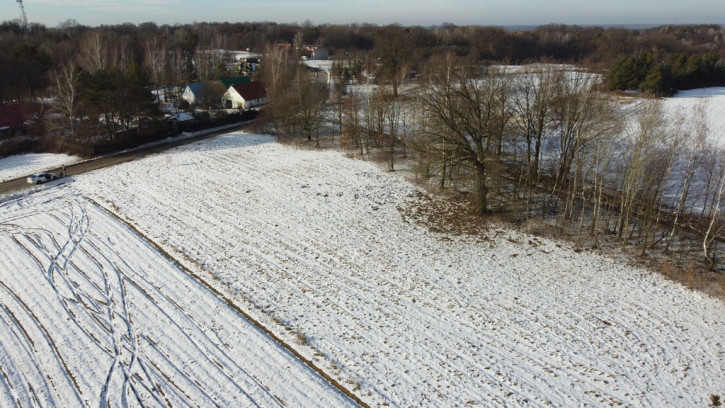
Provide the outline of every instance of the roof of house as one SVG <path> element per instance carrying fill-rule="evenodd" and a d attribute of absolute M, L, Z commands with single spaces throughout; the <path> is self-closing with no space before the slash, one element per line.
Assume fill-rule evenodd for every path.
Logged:
<path fill-rule="evenodd" d="M 239 84 L 251 82 L 250 78 L 246 76 L 239 76 L 235 77 L 229 77 L 221 78 L 220 81 L 224 84 L 225 88 L 225 90 L 229 88 L 231 86 L 235 84 Z"/>
<path fill-rule="evenodd" d="M 202 82 L 194 82 L 196 83 L 191 83 L 187 84 L 187 88 L 196 96 L 201 95 L 201 94 L 206 88 L 205 84 Z"/>
<path fill-rule="evenodd" d="M 259 99 L 266 97 L 266 90 L 260 81 L 251 82 L 240 84 L 235 84 L 231 86 L 238 93 L 247 101 Z"/>
<path fill-rule="evenodd" d="M 220 95 L 224 93 L 228 87 L 220 80 L 213 80 L 209 81 L 205 81 L 192 83 L 187 84 L 187 86 L 193 94 L 197 97 L 201 97 L 205 92 L 210 91 Z"/>
<path fill-rule="evenodd" d="M 20 104 L 10 104 L 0 105 L 0 129 L 5 128 L 19 128 L 25 126 L 25 116 L 21 108 Z"/>
<path fill-rule="evenodd" d="M 208 89 L 215 95 L 216 95 L 220 96 L 224 94 L 228 88 L 221 80 L 208 80 L 210 81 L 205 81 L 206 84 Z"/>

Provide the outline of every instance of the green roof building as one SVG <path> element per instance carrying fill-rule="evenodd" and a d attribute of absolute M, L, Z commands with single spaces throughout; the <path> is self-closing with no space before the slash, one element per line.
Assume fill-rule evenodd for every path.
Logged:
<path fill-rule="evenodd" d="M 229 77 L 221 78 L 220 80 L 224 85 L 226 89 L 227 89 L 233 85 L 234 85 L 252 82 L 250 78 L 246 76 L 239 76 L 235 77 Z"/>

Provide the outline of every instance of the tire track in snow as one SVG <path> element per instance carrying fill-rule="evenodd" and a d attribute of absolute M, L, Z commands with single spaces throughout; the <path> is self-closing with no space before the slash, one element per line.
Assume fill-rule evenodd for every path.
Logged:
<path fill-rule="evenodd" d="M 122 334 L 117 337 L 121 338 L 134 339 L 125 342 L 132 344 L 130 364 L 120 364 L 124 370 L 125 380 L 124 387 L 128 382 L 130 377 L 129 373 L 133 368 L 134 363 L 139 362 L 149 382 L 153 383 L 153 378 L 145 358 L 138 354 L 138 337 L 133 326 L 126 299 L 126 285 L 131 285 L 154 304 L 159 304 L 158 300 L 154 298 L 134 280 L 132 267 L 124 263 L 125 273 L 121 274 L 121 268 L 108 258 L 104 256 L 105 260 L 112 265 L 118 282 L 121 288 L 121 301 L 124 311 L 124 315 L 121 319 L 124 323 L 127 330 L 127 338 Z M 195 341 L 182 326 L 183 322 L 180 322 L 160 307 L 158 311 L 169 319 L 185 337 L 187 341 L 191 344 L 203 355 L 211 356 L 212 352 L 204 347 L 201 342 Z M 212 396 L 200 386 L 200 382 L 187 374 L 187 383 L 196 387 L 207 396 L 208 400 L 213 401 Z M 231 375 L 227 371 L 226 376 L 236 387 L 238 391 L 248 397 L 250 401 L 254 401 L 253 397 L 249 394 L 234 381 Z M 182 308 L 170 298 L 160 292 L 161 297 L 166 301 L 172 304 L 182 312 Z M 114 252 L 109 246 L 100 241 L 108 250 L 98 254 Z M 198 331 L 203 331 L 201 327 L 194 322 Z M 222 352 L 227 361 L 233 360 Z M 128 349 L 128 343 L 120 347 Z M 184 313 L 189 320 L 194 321 L 191 317 Z M 150 282 L 144 282 L 146 286 L 151 286 Z M 108 383 L 113 372 L 109 372 Z M 120 358 L 120 351 L 115 357 Z M 119 364 L 114 364 L 114 369 Z M 257 382 L 257 386 L 263 386 Z M 141 278 L 136 275 L 136 279 Z"/>
<path fill-rule="evenodd" d="M 55 398 L 59 400 L 60 392 L 51 378 L 46 377 L 44 364 L 38 358 L 39 355 L 47 356 L 48 351 L 60 368 L 67 375 L 62 378 L 68 381 L 73 392 L 76 402 L 80 406 L 82 403 L 81 390 L 72 373 L 49 332 L 43 325 L 26 303 L 13 291 L 4 282 L 0 281 L 0 287 L 5 291 L 9 298 L 14 300 L 30 322 L 34 328 L 40 332 L 43 342 L 37 342 L 31 339 L 28 332 L 12 312 L 10 312 L 7 305 L 3 305 L 3 309 L 13 316 L 13 320 L 19 325 L 11 330 L 16 336 L 17 339 L 26 338 L 32 347 L 27 348 L 23 345 L 25 342 L 20 341 L 21 347 L 25 349 L 25 355 L 33 361 L 33 367 L 49 390 L 55 391 Z M 19 366 L 17 371 L 23 378 L 27 378 L 24 373 L 25 367 Z M 39 350 L 41 344 L 47 346 L 49 350 Z M 18 336 L 16 328 L 22 332 L 22 336 Z M 29 391 L 34 394 L 32 387 L 28 387 Z M 24 382 L 29 384 L 29 380 Z M 41 405 L 41 401 L 36 401 Z"/>
<path fill-rule="evenodd" d="M 122 387 L 126 396 L 125 388 L 130 387 L 140 403 L 139 391 L 133 380 L 140 378 L 131 374 L 135 365 L 139 365 L 149 384 L 155 384 L 154 376 L 169 378 L 161 372 L 155 373 L 157 365 L 146 362 L 146 357 L 140 354 L 138 348 L 139 337 L 134 327 L 128 307 L 127 292 L 127 285 L 131 285 L 154 304 L 159 304 L 158 299 L 153 298 L 134 280 L 142 278 L 107 243 L 97 236 L 93 247 L 96 251 L 95 257 L 101 258 L 104 265 L 110 265 L 114 279 L 114 285 L 109 284 L 110 280 L 104 269 L 104 279 L 110 301 L 109 305 L 116 303 L 121 304 L 113 308 L 109 307 L 109 319 L 120 324 L 119 329 L 112 330 L 114 341 L 115 359 L 109 371 L 102 393 L 104 401 L 116 368 L 122 369 L 124 378 Z M 204 348 L 200 342 L 196 342 L 192 337 L 188 335 L 180 322 L 162 309 L 158 308 L 158 312 L 166 316 L 169 320 L 202 355 L 211 355 L 210 351 Z M 190 386 L 196 388 L 200 392 L 205 395 L 207 400 L 213 402 L 214 398 L 208 391 L 202 387 L 201 382 L 186 372 L 186 390 Z M 161 388 L 155 385 L 150 386 L 142 382 L 140 386 L 153 395 L 157 402 L 161 404 Z M 246 396 L 251 403 L 255 405 L 254 398 L 236 383 L 227 372 L 226 375 L 230 382 L 235 385 L 238 392 Z M 114 299 L 110 289 L 112 285 L 118 287 L 118 300 Z M 181 311 L 180 307 L 170 298 L 160 293 L 164 300 L 174 305 Z M 107 256 L 110 252 L 121 262 L 121 266 Z M 113 312 L 114 309 L 121 309 L 122 313 Z M 148 287 L 152 285 L 148 282 L 143 282 Z M 185 371 L 177 368 L 178 373 Z M 197 325 L 197 329 L 201 331 L 201 327 Z M 97 245 L 104 246 L 101 250 Z M 128 352 L 128 357 L 124 351 Z"/>
<path fill-rule="evenodd" d="M 142 395 L 160 395 L 152 404 L 171 405 L 169 398 L 174 392 L 163 393 L 157 383 L 166 383 L 165 379 L 170 377 L 161 371 L 156 364 L 145 364 L 143 356 L 139 352 L 139 334 L 133 326 L 134 319 L 129 308 L 128 290 L 132 288 L 145 296 L 150 293 L 132 279 L 128 272 L 135 273 L 131 267 L 123 261 L 122 255 L 110 250 L 110 246 L 100 249 L 98 244 L 105 245 L 104 241 L 94 234 L 88 235 L 88 214 L 85 207 L 75 207 L 71 209 L 65 208 L 59 213 L 44 214 L 42 209 L 33 215 L 56 223 L 67 224 L 67 236 L 65 240 L 56 240 L 51 231 L 54 226 L 24 235 L 22 226 L 0 229 L 0 234 L 6 234 L 36 267 L 44 281 L 50 285 L 60 302 L 60 310 L 95 343 L 103 346 L 85 326 L 89 324 L 101 327 L 115 337 L 116 358 L 112 366 L 124 375 L 120 393 L 114 391 L 115 403 L 107 397 L 111 394 L 101 392 L 101 407 L 107 404 L 129 406 L 130 396 L 143 406 L 152 402 Z M 235 386 L 225 391 L 246 395 L 244 405 L 258 406 L 260 401 L 266 406 L 281 405 L 281 400 L 251 374 L 235 363 L 233 358 L 220 349 L 212 351 L 204 346 L 204 342 L 213 343 L 207 335 L 200 343 L 188 336 L 188 340 L 195 344 L 200 354 L 209 355 L 215 363 L 208 365 L 225 373 L 226 384 Z M 7 313 L 0 313 L 1 324 L 12 326 L 8 333 L 14 332 L 19 341 L 13 350 L 20 350 L 26 345 L 31 348 L 34 341 L 37 346 L 38 339 L 30 335 L 17 336 L 25 330 L 20 322 L 9 318 Z M 197 387 L 205 396 L 204 400 L 210 403 L 216 400 L 220 389 L 207 392 L 202 384 L 208 384 L 207 378 L 196 378 L 190 374 L 184 382 L 184 389 L 178 388 L 179 395 L 186 395 L 182 400 L 188 401 L 199 396 L 191 397 L 183 392 L 191 385 Z M 105 276 L 105 294 L 94 281 L 93 277 L 78 267 L 76 263 L 91 265 Z M 25 397 L 21 398 L 15 393 L 13 399 L 45 405 L 36 395 L 37 386 L 28 385 Z M 259 400 L 244 389 L 241 385 L 255 383 L 251 387 L 256 392 L 263 389 L 267 396 Z M 177 315 L 184 315 L 197 332 L 206 331 L 190 316 L 180 309 Z M 74 381 L 73 373 L 67 365 L 62 363 L 66 375 L 59 377 Z M 35 372 L 44 373 L 48 366 L 37 361 Z M 22 378 L 25 368 L 21 367 L 16 370 L 13 378 Z M 107 310 L 107 322 L 97 316 L 100 309 Z M 52 343 L 53 339 L 47 330 L 42 329 L 47 341 Z M 56 357 L 62 361 L 63 357 L 58 348 L 53 345 Z M 121 260 L 120 264 L 104 255 L 104 251 Z M 17 389 L 14 382 L 3 388 L 9 390 Z M 239 382 L 239 373 L 247 376 L 248 380 Z M 183 355 L 187 350 L 178 350 L 176 356 Z M 36 324 L 42 326 L 39 319 L 33 315 Z M 86 405 L 79 400 L 73 406 Z M 48 384 L 42 388 L 55 389 Z M 155 299 L 149 297 L 149 302 L 154 303 Z M 138 373 L 147 380 L 141 381 Z M 64 403 L 55 403 L 51 405 L 67 405 Z M 183 328 L 179 325 L 178 330 L 183 333 Z M 85 259 L 74 259 L 80 255 Z M 172 304 L 172 298 L 165 298 Z M 85 318 L 82 309 L 88 314 Z M 85 292 L 89 287 L 92 292 Z"/>
<path fill-rule="evenodd" d="M 225 302 L 228 306 L 236 311 L 260 330 L 289 352 L 299 360 L 327 381 L 341 393 L 357 403 L 359 406 L 368 407 L 358 396 L 351 392 L 311 361 L 306 358 L 295 349 L 285 342 L 264 326 L 240 308 L 224 295 L 191 271 L 185 267 L 161 247 L 138 230 L 133 226 L 106 209 L 98 203 L 90 199 L 87 199 L 95 204 L 98 208 L 103 210 L 140 236 L 144 238 L 146 242 L 152 246 L 159 252 L 163 254 L 197 281 Z"/>
<path fill-rule="evenodd" d="M 97 302 L 89 293 L 80 289 L 77 283 L 71 275 L 72 272 L 77 272 L 72 265 L 68 268 L 70 260 L 87 234 L 90 222 L 84 209 L 79 201 L 68 202 L 67 212 L 68 222 L 63 220 L 53 213 L 49 216 L 63 225 L 67 225 L 67 240 L 60 245 L 51 233 L 47 230 L 48 240 L 52 241 L 55 249 L 50 248 L 42 242 L 31 241 L 35 249 L 42 252 L 48 262 L 48 266 L 43 268 L 45 272 L 45 277 L 53 289 L 68 318 L 76 325 L 86 337 L 103 349 L 109 350 L 100 340 L 98 335 L 94 335 L 92 328 L 87 326 L 80 317 L 85 316 L 99 323 L 102 330 L 110 330 L 110 321 L 102 322 L 98 319 L 96 311 L 103 309 L 102 305 L 88 307 L 84 299 L 89 299 L 93 302 Z M 76 215 L 75 206 L 80 207 L 80 218 Z M 110 299 L 105 295 L 106 300 Z"/>

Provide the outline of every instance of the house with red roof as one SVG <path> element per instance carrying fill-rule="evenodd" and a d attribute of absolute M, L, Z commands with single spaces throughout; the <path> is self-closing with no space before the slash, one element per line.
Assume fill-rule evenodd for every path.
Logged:
<path fill-rule="evenodd" d="M 20 104 L 15 103 L 9 104 L 0 105 L 0 138 L 7 138 L 15 136 L 17 134 L 24 134 L 27 129 L 27 124 L 24 113 Z"/>
<path fill-rule="evenodd" d="M 255 81 L 251 82 L 231 85 L 223 97 L 224 108 L 243 109 L 245 110 L 261 106 L 268 102 L 265 88 L 264 87 L 261 82 Z"/>

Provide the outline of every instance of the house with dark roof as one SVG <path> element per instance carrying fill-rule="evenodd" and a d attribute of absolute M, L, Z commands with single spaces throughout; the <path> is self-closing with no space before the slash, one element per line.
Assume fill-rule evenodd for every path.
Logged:
<path fill-rule="evenodd" d="M 261 106 L 268 102 L 265 88 L 264 87 L 261 82 L 253 81 L 253 82 L 231 85 L 223 97 L 224 108 L 241 109 L 245 110 Z"/>
<path fill-rule="evenodd" d="M 0 105 L 0 138 L 11 137 L 15 136 L 17 134 L 24 134 L 27 130 L 27 124 L 24 113 L 20 105 L 20 104 L 15 103 L 11 104 Z"/>
<path fill-rule="evenodd" d="M 198 105 L 209 104 L 213 105 L 221 103 L 221 99 L 228 87 L 220 80 L 212 80 L 210 81 L 204 81 L 187 84 L 186 88 L 182 94 L 182 99 L 186 100 L 191 105 Z"/>

